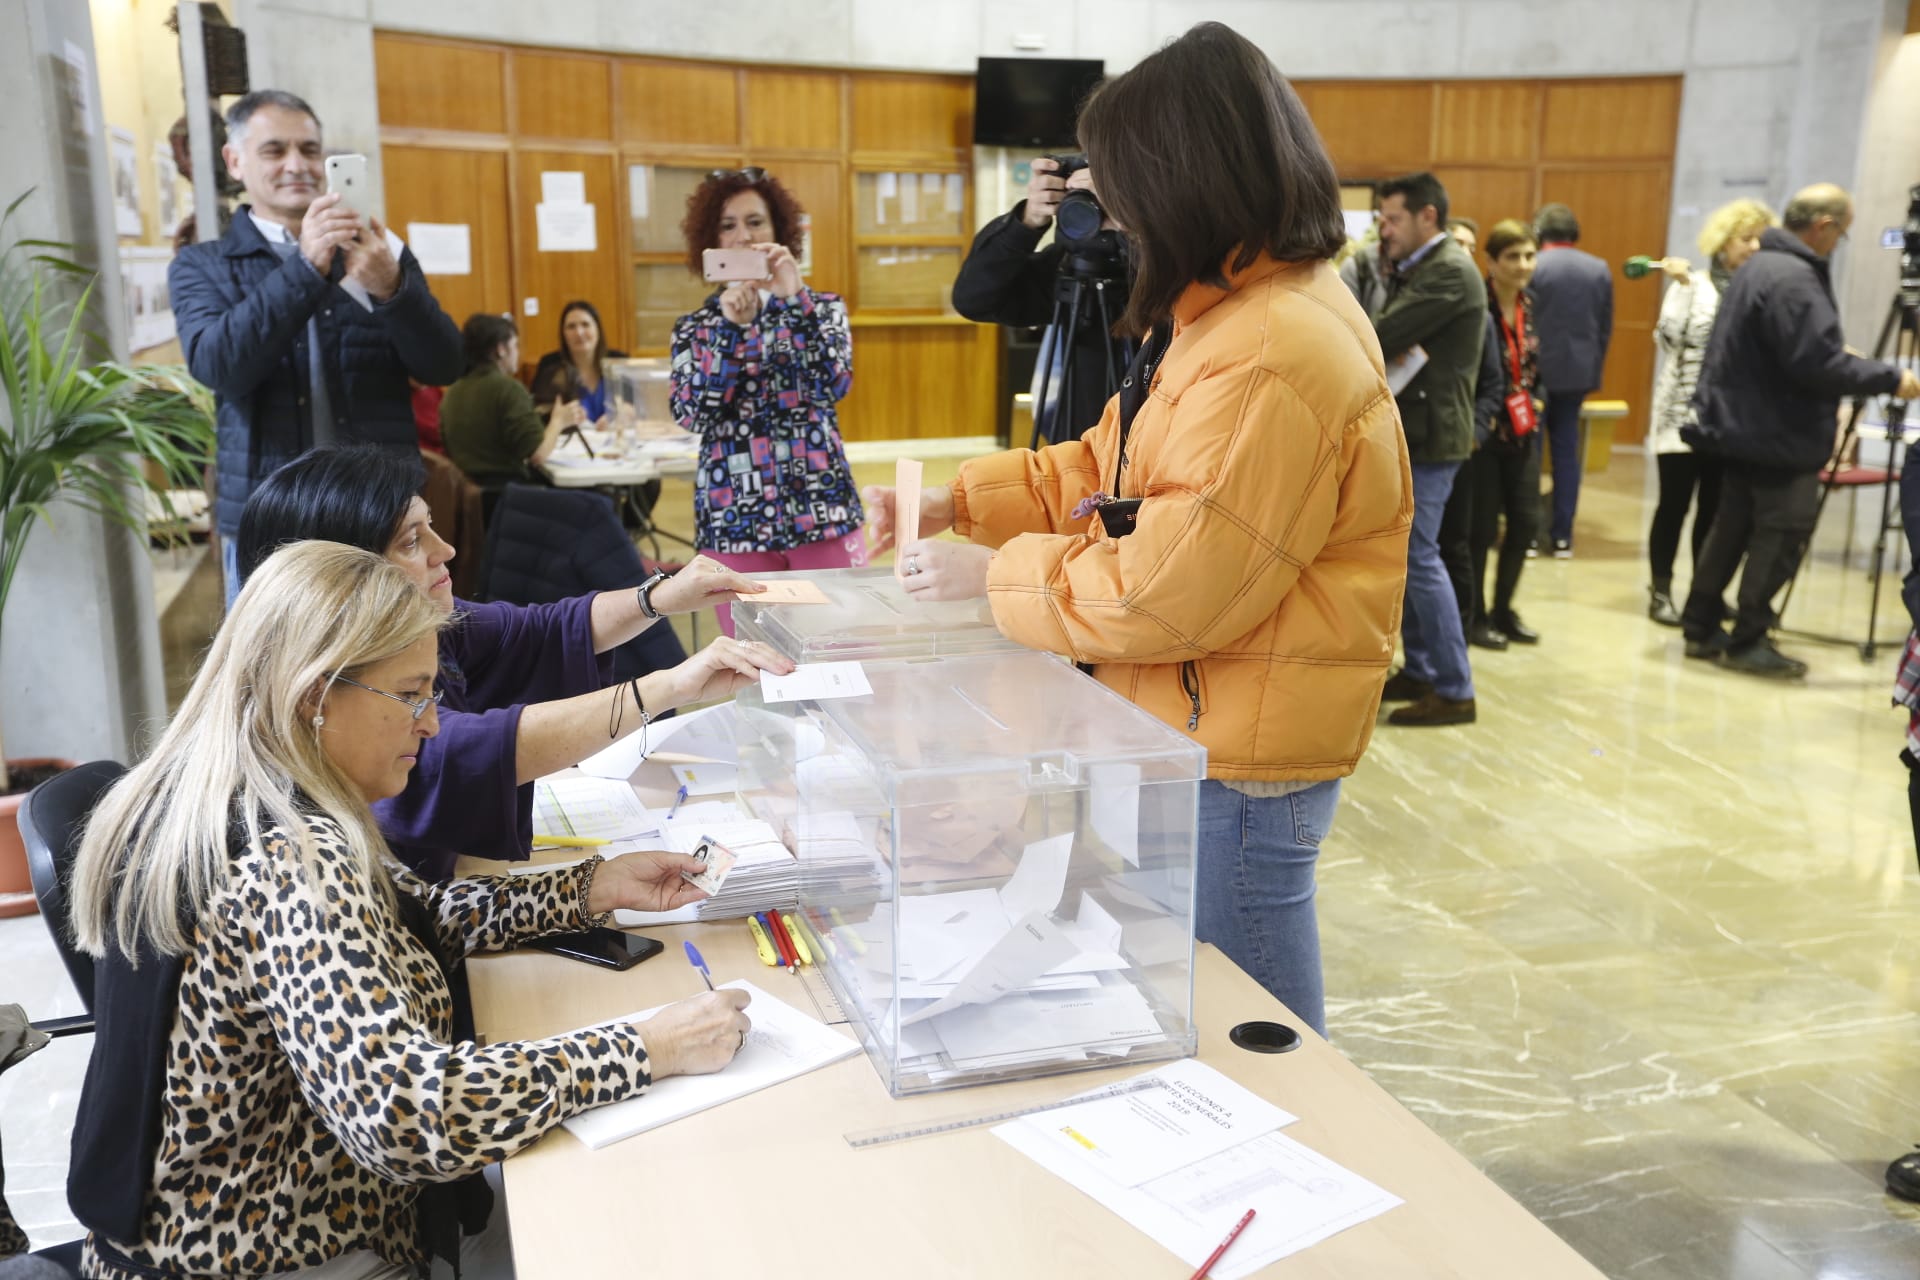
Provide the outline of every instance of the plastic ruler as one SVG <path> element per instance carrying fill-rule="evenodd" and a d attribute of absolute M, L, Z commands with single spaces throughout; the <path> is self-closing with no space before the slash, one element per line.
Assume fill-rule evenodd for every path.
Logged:
<path fill-rule="evenodd" d="M 961 1117 L 952 1117 L 920 1123 L 845 1134 L 846 1141 L 853 1149 L 865 1149 L 1001 1123 L 1065 1106 L 1123 1096 L 1164 1087 L 1160 1079 L 1140 1078 L 1068 1097 L 1024 1106 Z"/>

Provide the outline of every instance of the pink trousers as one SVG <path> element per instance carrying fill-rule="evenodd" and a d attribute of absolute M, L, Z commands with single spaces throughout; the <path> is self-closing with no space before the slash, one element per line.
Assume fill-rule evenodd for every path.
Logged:
<path fill-rule="evenodd" d="M 864 531 L 857 530 L 845 536 L 801 545 L 782 552 L 741 553 L 710 551 L 704 553 L 731 569 L 744 574 L 790 571 L 803 571 L 866 566 L 867 554 Z M 730 605 L 722 604 L 715 607 L 722 632 L 731 638 L 734 634 Z"/>

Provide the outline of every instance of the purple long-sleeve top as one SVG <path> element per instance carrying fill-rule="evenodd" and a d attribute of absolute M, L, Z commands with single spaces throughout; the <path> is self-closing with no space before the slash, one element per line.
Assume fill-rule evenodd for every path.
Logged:
<path fill-rule="evenodd" d="M 612 678 L 612 654 L 596 655 L 590 626 L 594 592 L 555 603 L 529 606 L 455 601 L 456 619 L 440 639 L 442 702 L 437 736 L 424 742 L 403 794 L 372 806 L 381 829 L 397 858 L 431 880 L 447 881 L 460 854 L 507 861 L 528 859 L 532 835 L 533 787 L 518 783 L 517 728 L 525 704 L 569 698 L 603 688 Z"/>

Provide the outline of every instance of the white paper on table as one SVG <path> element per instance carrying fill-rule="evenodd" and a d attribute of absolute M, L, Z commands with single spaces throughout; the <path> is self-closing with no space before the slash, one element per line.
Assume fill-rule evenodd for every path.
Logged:
<path fill-rule="evenodd" d="M 726 1068 L 714 1074 L 677 1076 L 655 1082 L 645 1094 L 572 1116 L 562 1124 L 589 1148 L 597 1149 L 831 1064 L 859 1050 L 858 1043 L 840 1030 L 829 1027 L 744 980 L 724 983 L 720 989 L 747 990 L 751 1000 L 745 1012 L 753 1024 L 743 1048 Z M 641 1021 L 658 1011 L 658 1007 L 596 1025 L 604 1026 Z"/>
<path fill-rule="evenodd" d="M 629 783 L 573 774 L 538 779 L 534 789 L 533 821 L 536 847 L 541 834 L 623 841 L 663 835 L 660 820 L 640 802 Z"/>
<path fill-rule="evenodd" d="M 1278 1132 L 1267 1134 L 1135 1188 L 1125 1187 L 1080 1163 L 1021 1123 L 998 1126 L 994 1134 L 1120 1216 L 1192 1267 L 1204 1261 L 1250 1207 L 1256 1217 L 1209 1273 L 1216 1280 L 1237 1280 L 1403 1203 L 1401 1199 Z"/>
<path fill-rule="evenodd" d="M 733 794 L 737 787 L 738 767 L 730 763 L 709 764 L 676 764 L 669 767 L 678 784 L 685 787 L 689 796 Z"/>
<path fill-rule="evenodd" d="M 581 206 L 585 204 L 585 173 L 580 171 L 546 171 L 541 174 L 542 203 L 558 206 Z"/>
<path fill-rule="evenodd" d="M 1139 827 L 1141 770 L 1138 765 L 1123 763 L 1093 764 L 1089 770 L 1088 811 L 1095 834 L 1132 866 L 1139 867 Z"/>
<path fill-rule="evenodd" d="M 919 539 L 920 511 L 925 464 L 917 460 L 902 458 L 896 460 L 895 493 L 895 578 L 903 580 L 905 576 L 905 558 L 900 555 L 898 550 Z"/>
<path fill-rule="evenodd" d="M 671 743 L 674 750 L 729 761 L 738 760 L 737 748 L 718 723 L 711 720 L 715 713 L 727 710 L 727 703 L 680 715 L 649 727 L 644 737 L 648 752 L 664 749 Z M 643 761 L 641 753 L 643 735 L 637 730 L 579 763 L 581 772 L 597 777 L 630 780 Z"/>
<path fill-rule="evenodd" d="M 1122 1185 L 1133 1188 L 1290 1124 L 1297 1117 L 1255 1095 L 1213 1068 L 1188 1058 L 1147 1073 L 1142 1078 L 1162 1082 L 1163 1088 L 1067 1104 L 1014 1121 L 1026 1126 L 1067 1155 Z"/>
<path fill-rule="evenodd" d="M 921 1022 L 960 1006 L 989 1002 L 1022 988 L 1026 983 L 1077 953 L 1076 943 L 1054 921 L 1036 913 L 1022 918 L 959 979 L 951 993 L 903 1018 L 902 1026 Z"/>
<path fill-rule="evenodd" d="M 1422 346 L 1416 344 L 1386 364 L 1386 380 L 1391 394 L 1398 396 L 1427 363 L 1429 356 Z"/>
<path fill-rule="evenodd" d="M 1031 913 L 1050 914 L 1057 909 L 1063 896 L 1071 858 L 1074 834 L 1069 832 L 1027 845 L 1014 872 L 998 892 L 999 900 L 1009 920 L 1018 919 Z"/>
<path fill-rule="evenodd" d="M 592 252 L 597 250 L 597 226 L 595 206 L 590 204 L 569 205 L 542 203 L 536 206 L 537 252 Z"/>
<path fill-rule="evenodd" d="M 406 227 L 406 238 L 424 274 L 431 276 L 463 276 L 472 274 L 470 225 L 409 222 Z"/>
<path fill-rule="evenodd" d="M 816 700 L 871 695 L 872 689 L 860 663 L 856 661 L 799 664 L 789 675 L 780 676 L 766 670 L 761 673 L 762 700 L 768 704 L 806 700 Z"/>
<path fill-rule="evenodd" d="M 1127 983 L 1100 985 L 1096 979 L 1090 989 L 1015 992 L 993 1002 L 950 1009 L 932 1024 L 956 1065 L 976 1066 L 992 1062 L 1056 1060 L 1068 1051 L 1081 1052 L 1110 1048 L 1122 1053 L 1132 1045 L 1165 1040 L 1166 1032 L 1138 989 Z"/>

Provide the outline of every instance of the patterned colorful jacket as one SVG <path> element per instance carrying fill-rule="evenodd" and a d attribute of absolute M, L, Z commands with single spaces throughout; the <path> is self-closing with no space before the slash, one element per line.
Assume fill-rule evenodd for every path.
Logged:
<path fill-rule="evenodd" d="M 682 427 L 702 437 L 701 465 L 695 483 L 696 544 L 702 549 L 736 553 L 775 552 L 851 534 L 860 528 L 864 516 L 837 427 L 835 406 L 852 388 L 851 336 L 845 308 L 839 296 L 802 289 L 790 298 L 768 296 L 758 317 L 746 327 L 735 325 L 722 314 L 717 291 L 700 309 L 678 320 L 671 338 L 673 414 Z"/>

